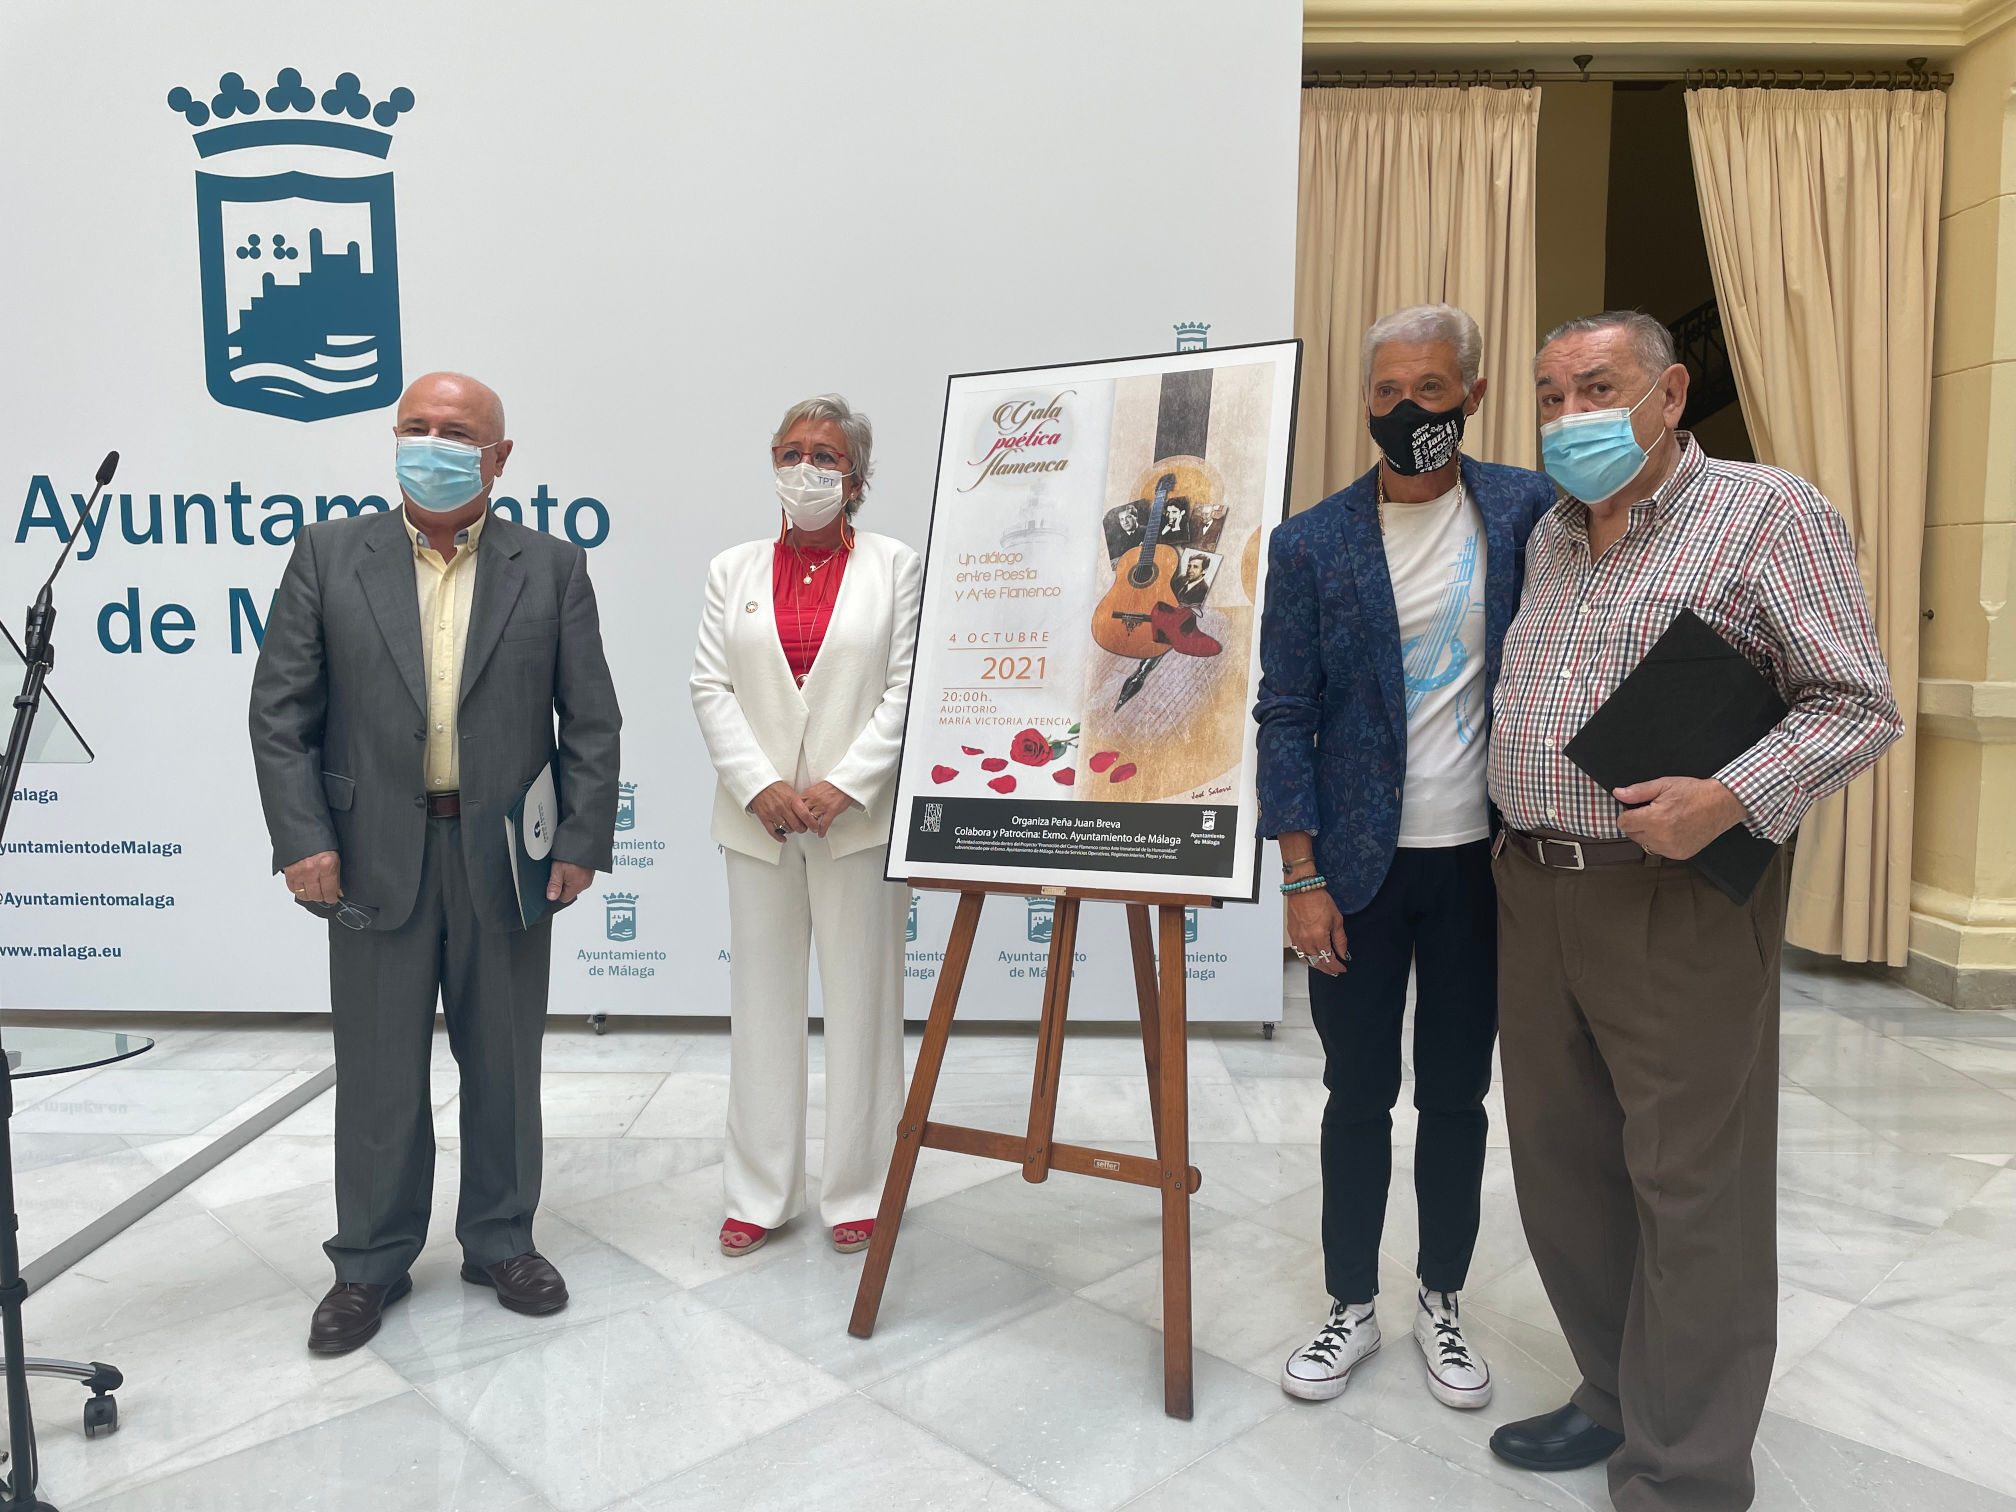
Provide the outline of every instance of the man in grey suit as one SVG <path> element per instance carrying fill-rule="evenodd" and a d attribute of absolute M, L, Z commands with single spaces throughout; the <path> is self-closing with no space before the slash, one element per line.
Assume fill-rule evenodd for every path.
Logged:
<path fill-rule="evenodd" d="M 425 1242 L 435 1168 L 428 1069 L 437 996 L 460 1071 L 461 1191 L 456 1223 L 464 1281 L 493 1287 L 504 1307 L 539 1315 L 566 1305 L 565 1281 L 532 1245 L 541 1174 L 540 1050 L 547 1005 L 551 915 L 522 928 L 504 815 L 550 759 L 561 805 L 547 899 L 565 907 L 611 864 L 621 717 L 603 650 L 584 550 L 489 513 L 490 490 L 512 452 L 498 395 L 464 375 L 435 373 L 414 381 L 398 405 L 396 467 L 404 508 L 309 525 L 301 532 L 274 604 L 251 688 L 250 734 L 274 863 L 294 897 L 327 918 L 337 1086 L 335 1173 L 337 1233 L 325 1246 L 338 1278 L 311 1321 L 309 1348 L 329 1355 L 355 1349 L 377 1332 L 383 1307 L 411 1291 L 409 1268 Z"/>

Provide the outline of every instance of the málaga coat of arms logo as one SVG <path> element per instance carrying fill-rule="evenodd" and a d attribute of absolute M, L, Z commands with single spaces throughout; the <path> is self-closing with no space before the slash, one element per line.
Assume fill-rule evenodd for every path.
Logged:
<path fill-rule="evenodd" d="M 205 164 L 249 170 L 195 174 L 206 379 L 209 393 L 223 405 L 306 422 L 390 406 L 403 389 L 392 173 L 373 171 L 390 153 L 391 129 L 414 104 L 413 92 L 400 86 L 373 102 L 354 73 L 342 73 L 318 97 L 295 68 L 283 68 L 263 95 L 236 73 L 224 73 L 207 100 L 178 85 L 166 100 L 193 128 L 196 151 Z"/>

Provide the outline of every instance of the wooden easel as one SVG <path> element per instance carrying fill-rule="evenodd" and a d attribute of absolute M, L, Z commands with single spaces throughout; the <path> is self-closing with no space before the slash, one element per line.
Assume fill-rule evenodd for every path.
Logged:
<path fill-rule="evenodd" d="M 961 894 L 898 1134 L 848 1333 L 865 1340 L 873 1332 L 919 1154 L 927 1146 L 1021 1165 L 1025 1181 L 1043 1183 L 1051 1169 L 1156 1188 L 1161 1192 L 1165 1412 L 1183 1420 L 1193 1415 L 1189 1198 L 1202 1183 L 1188 1156 L 1185 908 L 1217 905 L 1209 898 L 1161 897 L 1087 889 L 1040 889 L 1057 900 L 1050 943 L 1027 1132 L 1022 1136 L 930 1121 L 929 1115 L 985 896 L 989 892 L 1028 896 L 1027 886 L 911 879 L 913 888 L 957 891 Z M 1056 1143 L 1052 1140 L 1080 905 L 1088 899 L 1126 903 L 1157 1159 Z M 1159 966 L 1148 914 L 1152 906 L 1159 915 Z"/>

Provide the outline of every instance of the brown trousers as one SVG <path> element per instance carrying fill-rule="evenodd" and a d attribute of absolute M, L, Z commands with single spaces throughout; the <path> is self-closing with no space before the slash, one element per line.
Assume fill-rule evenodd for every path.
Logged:
<path fill-rule="evenodd" d="M 1509 847 L 1493 863 L 1499 901 L 1501 1055 L 1511 1157 L 1524 1226 L 1539 1273 L 1584 1380 L 1573 1399 L 1589 1417 L 1625 1436 L 1608 1469 L 1612 1500 L 1620 1512 L 1740 1512 L 1754 1497 L 1751 1451 L 1770 1380 L 1776 1341 L 1776 1152 L 1780 955 L 1786 904 L 1786 858 L 1775 860 L 1746 906 L 1736 906 L 1682 863 L 1598 866 L 1579 873 L 1546 869 Z"/>

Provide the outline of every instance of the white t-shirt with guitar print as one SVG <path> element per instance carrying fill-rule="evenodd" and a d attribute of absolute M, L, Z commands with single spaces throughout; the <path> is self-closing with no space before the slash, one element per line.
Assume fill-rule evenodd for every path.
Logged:
<path fill-rule="evenodd" d="M 1486 838 L 1488 831 L 1486 739 L 1489 711 L 1485 696 L 1485 600 L 1487 549 L 1479 510 L 1460 485 L 1427 503 L 1384 503 L 1384 543 L 1401 636 L 1407 724 L 1407 759 L 1398 845 L 1417 848 L 1450 846 Z"/>

